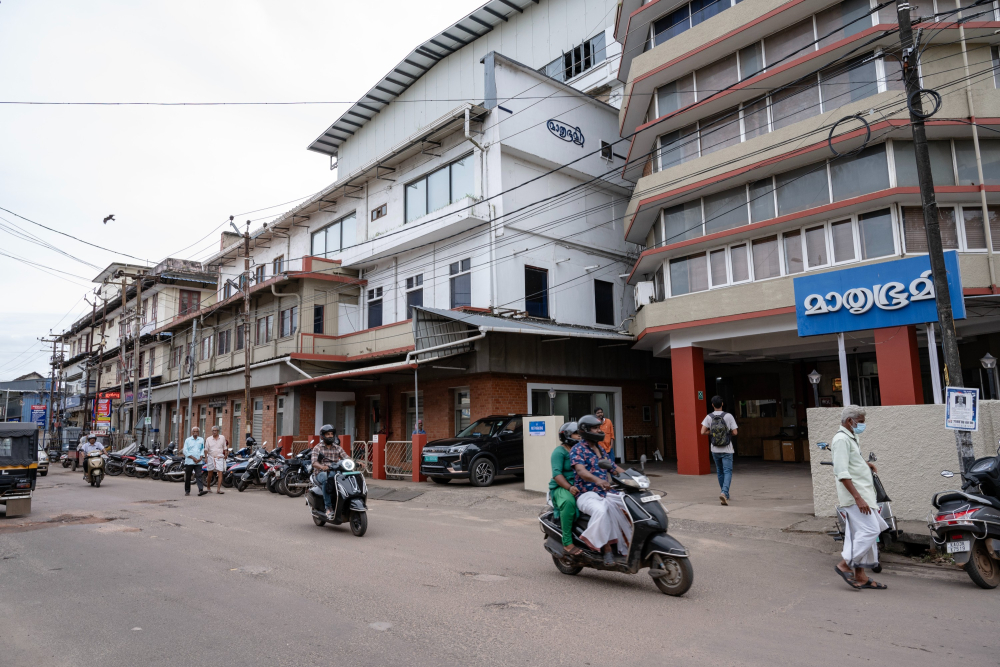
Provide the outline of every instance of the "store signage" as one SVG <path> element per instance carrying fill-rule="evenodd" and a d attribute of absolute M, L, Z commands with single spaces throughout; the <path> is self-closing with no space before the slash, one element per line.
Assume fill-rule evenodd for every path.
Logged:
<path fill-rule="evenodd" d="M 799 337 L 934 322 L 938 320 L 934 286 L 931 276 L 929 257 L 922 256 L 797 277 L 794 281 L 795 304 Z M 966 317 L 957 251 L 949 251 L 944 254 L 954 319 L 962 319 Z"/>
<path fill-rule="evenodd" d="M 978 416 L 979 388 L 946 387 L 946 429 L 957 430 L 978 431 Z"/>
<path fill-rule="evenodd" d="M 529 421 L 529 436 L 544 436 L 546 432 L 545 421 Z"/>
<path fill-rule="evenodd" d="M 112 411 L 112 399 L 108 398 L 100 398 L 96 400 L 95 413 L 97 422 L 110 422 Z"/>
<path fill-rule="evenodd" d="M 106 391 L 100 393 L 100 398 L 115 399 L 120 399 L 120 391 Z"/>
<path fill-rule="evenodd" d="M 585 142 L 585 137 L 579 127 L 572 127 L 558 121 L 549 119 L 546 125 L 549 131 L 555 136 L 565 141 L 576 144 L 583 147 Z"/>
<path fill-rule="evenodd" d="M 43 427 L 46 421 L 47 405 L 36 405 L 32 404 L 30 411 L 30 421 Z"/>

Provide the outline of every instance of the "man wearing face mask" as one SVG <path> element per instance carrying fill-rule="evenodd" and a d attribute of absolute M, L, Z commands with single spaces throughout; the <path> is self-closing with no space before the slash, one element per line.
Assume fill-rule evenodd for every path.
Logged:
<path fill-rule="evenodd" d="M 341 446 L 335 428 L 328 424 L 321 427 L 320 432 L 320 442 L 312 450 L 311 460 L 313 470 L 320 471 L 317 476 L 317 480 L 323 492 L 324 501 L 327 519 L 332 521 L 334 517 L 333 510 L 332 495 L 327 482 L 331 466 L 343 459 L 350 458 Z"/>
<path fill-rule="evenodd" d="M 872 472 L 878 472 L 874 464 L 867 462 L 861 454 L 858 438 L 865 430 L 865 409 L 855 405 L 849 405 L 842 410 L 841 427 L 832 439 L 831 446 L 834 472 L 837 480 L 838 504 L 837 509 L 845 524 L 844 546 L 841 560 L 836 567 L 837 572 L 852 588 L 882 590 L 888 587 L 867 577 L 864 568 L 871 568 L 878 564 L 877 542 L 879 534 L 889 527 L 879 514 Z"/>

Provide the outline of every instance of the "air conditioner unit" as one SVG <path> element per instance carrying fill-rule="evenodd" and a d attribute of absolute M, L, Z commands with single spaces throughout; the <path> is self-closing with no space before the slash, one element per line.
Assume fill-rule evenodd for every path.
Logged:
<path fill-rule="evenodd" d="M 635 304 L 637 310 L 641 307 L 655 301 L 655 287 L 653 281 L 644 281 L 636 284 L 634 288 Z"/>

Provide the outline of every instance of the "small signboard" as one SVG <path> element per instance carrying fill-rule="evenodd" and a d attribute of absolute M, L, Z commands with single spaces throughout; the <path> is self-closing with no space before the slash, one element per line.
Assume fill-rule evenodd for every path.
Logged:
<path fill-rule="evenodd" d="M 40 426 L 40 427 L 45 425 L 46 421 L 47 405 L 32 405 L 31 404 L 30 421 Z"/>
<path fill-rule="evenodd" d="M 150 416 L 146 416 L 144 419 L 144 424 L 149 425 L 151 425 L 152 421 L 151 417 Z"/>
<path fill-rule="evenodd" d="M 979 388 L 946 387 L 946 429 L 972 431 L 978 431 L 978 414 Z"/>
<path fill-rule="evenodd" d="M 528 428 L 529 436 L 545 436 L 546 432 L 546 427 L 544 421 L 538 420 L 540 421 L 529 421 Z"/>

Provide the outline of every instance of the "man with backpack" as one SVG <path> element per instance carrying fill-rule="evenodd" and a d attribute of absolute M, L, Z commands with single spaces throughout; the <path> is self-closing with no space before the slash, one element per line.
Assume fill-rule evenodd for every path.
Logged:
<path fill-rule="evenodd" d="M 737 435 L 737 423 L 732 415 L 723 411 L 723 399 L 717 395 L 712 397 L 711 401 L 714 411 L 705 417 L 702 423 L 701 433 L 709 435 L 710 448 L 715 464 L 721 490 L 719 497 L 722 505 L 727 505 L 730 498 L 729 490 L 731 482 L 734 452 L 731 437 Z"/>

